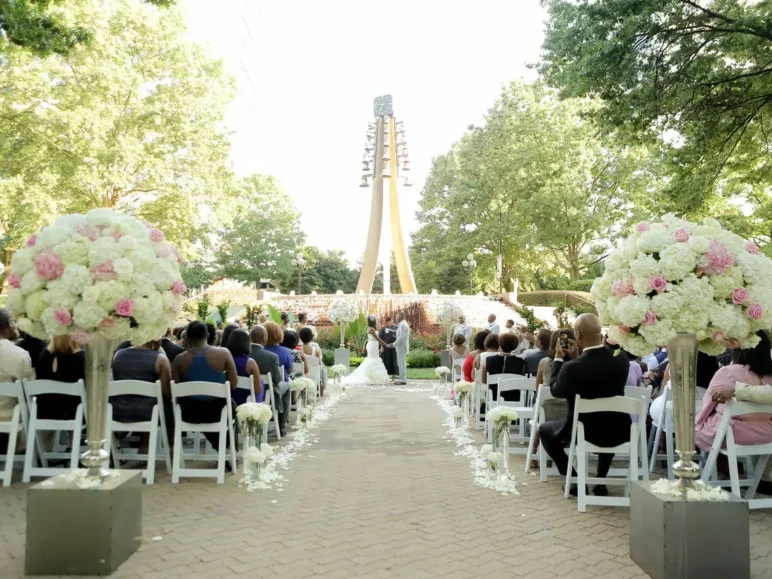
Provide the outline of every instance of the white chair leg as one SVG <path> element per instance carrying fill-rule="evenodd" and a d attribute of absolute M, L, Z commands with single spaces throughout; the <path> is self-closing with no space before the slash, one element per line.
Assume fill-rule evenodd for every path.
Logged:
<path fill-rule="evenodd" d="M 732 494 L 739 498 L 742 498 L 739 481 L 739 473 L 736 454 L 735 456 L 733 449 L 729 449 L 727 458 L 729 463 L 730 479 L 731 490 Z"/>
<path fill-rule="evenodd" d="M 7 487 L 11 485 L 15 458 L 15 452 L 17 436 L 19 427 L 20 407 L 17 405 L 14 410 L 9 433 L 8 443 L 2 480 L 3 486 Z"/>
<path fill-rule="evenodd" d="M 758 486 L 764 473 L 768 461 L 769 455 L 760 455 L 755 468 L 754 477 L 751 484 L 746 491 L 745 500 L 750 500 L 754 498 Z"/>
<path fill-rule="evenodd" d="M 649 479 L 649 471 L 648 464 L 649 464 L 647 452 L 647 447 L 645 435 L 645 425 L 640 428 L 640 467 L 643 480 L 648 481 Z"/>
<path fill-rule="evenodd" d="M 172 471 L 172 483 L 176 485 L 179 481 L 179 476 L 180 472 L 183 448 L 182 439 L 181 418 L 181 414 L 177 405 L 175 411 L 175 422 L 174 445 L 174 450 L 172 460 L 173 464 Z"/>
<path fill-rule="evenodd" d="M 28 429 L 28 441 L 26 447 L 22 482 L 27 483 L 31 482 L 31 474 L 33 459 L 34 461 L 35 448 L 39 448 L 37 444 L 36 419 L 36 408 L 33 400 Z"/>
<path fill-rule="evenodd" d="M 218 448 L 218 459 L 217 463 L 218 465 L 217 484 L 224 484 L 225 474 L 226 448 L 226 435 L 227 431 L 225 424 L 221 424 Z M 225 412 L 224 408 L 222 412 Z"/>
<path fill-rule="evenodd" d="M 674 457 L 674 444 L 673 440 L 674 436 L 671 432 L 665 432 L 666 440 L 667 463 L 668 473 L 668 479 L 672 481 L 675 480 L 673 469 Z"/>
<path fill-rule="evenodd" d="M 569 496 L 571 481 L 571 476 L 573 467 L 574 457 L 576 449 L 576 436 L 574 432 L 572 436 L 569 449 L 568 465 L 567 467 L 565 487 L 564 494 L 564 498 L 568 498 Z"/>
<path fill-rule="evenodd" d="M 662 431 L 662 419 L 655 429 L 653 426 L 654 435 L 652 445 L 650 464 L 649 468 L 651 472 L 655 472 L 657 457 L 659 453 L 659 449 Z"/>
<path fill-rule="evenodd" d="M 533 424 L 531 427 L 531 433 L 529 439 L 526 455 L 525 472 L 528 473 L 530 472 L 530 468 L 533 451 L 533 448 L 535 440 L 535 436 L 538 429 L 538 424 L 534 415 Z"/>
<path fill-rule="evenodd" d="M 153 410 L 151 416 L 151 431 L 149 436 L 147 462 L 146 469 L 146 484 L 151 485 L 154 483 L 154 478 L 158 440 L 159 421 L 158 416 L 158 406 L 156 405 Z"/>
<path fill-rule="evenodd" d="M 587 469 L 588 457 L 583 442 L 578 443 L 577 456 L 577 471 L 578 477 L 577 488 L 578 508 L 579 512 L 586 512 L 586 487 Z M 570 481 L 571 469 L 571 465 L 569 465 L 568 472 L 569 481 Z"/>
<path fill-rule="evenodd" d="M 237 461 L 236 444 L 234 423 L 231 421 L 229 425 L 230 445 L 230 460 L 232 473 L 237 473 Z M 268 429 L 263 429 L 264 433 Z"/>

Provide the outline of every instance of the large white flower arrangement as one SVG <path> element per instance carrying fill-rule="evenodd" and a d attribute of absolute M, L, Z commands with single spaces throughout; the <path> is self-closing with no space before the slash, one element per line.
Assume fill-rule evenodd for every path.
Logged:
<path fill-rule="evenodd" d="M 435 304 L 432 308 L 433 314 L 437 323 L 445 327 L 458 323 L 459 318 L 464 315 L 462 309 L 454 302 L 450 300 L 444 300 Z"/>
<path fill-rule="evenodd" d="M 64 215 L 28 239 L 25 247 L 14 253 L 8 279 L 9 287 L 7 305 L 17 320 L 21 330 L 40 338 L 69 334 L 82 344 L 98 336 L 119 341 L 126 339 L 138 344 L 161 338 L 180 312 L 185 286 L 179 272 L 180 255 L 174 247 L 165 242 L 163 233 L 129 216 L 121 215 L 109 209 L 95 209 L 84 215 Z"/>
<path fill-rule="evenodd" d="M 355 321 L 359 315 L 359 308 L 357 304 L 354 300 L 346 298 L 337 298 L 332 303 L 328 312 L 328 316 L 331 322 L 336 323 L 349 323 Z"/>
<path fill-rule="evenodd" d="M 262 403 L 246 402 L 237 407 L 236 411 L 237 419 L 241 423 L 253 422 L 262 425 L 267 424 L 273 416 L 272 410 L 269 404 Z"/>
<path fill-rule="evenodd" d="M 630 237 L 607 258 L 604 275 L 595 280 L 591 291 L 602 322 L 610 324 L 609 337 L 637 356 L 648 354 L 657 346 L 664 346 L 679 333 L 696 334 L 703 352 L 713 355 L 721 354 L 727 346 L 749 348 L 758 344 L 757 330 L 772 327 L 772 260 L 760 253 L 755 245 L 726 230 L 715 219 L 707 219 L 698 224 L 667 215 L 658 223 L 639 223 Z"/>

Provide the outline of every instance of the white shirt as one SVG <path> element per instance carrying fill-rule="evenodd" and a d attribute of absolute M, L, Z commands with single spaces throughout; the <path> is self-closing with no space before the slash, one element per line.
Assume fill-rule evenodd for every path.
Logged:
<path fill-rule="evenodd" d="M 499 335 L 500 331 L 499 325 L 494 322 L 487 324 L 484 329 L 490 331 L 490 333 L 494 335 Z"/>
<path fill-rule="evenodd" d="M 10 382 L 22 379 L 35 379 L 35 373 L 31 365 L 31 360 L 28 352 L 6 339 L 0 339 L 0 382 Z M 11 419 L 16 402 L 15 398 L 2 396 L 0 399 L 0 420 L 7 421 Z"/>
<path fill-rule="evenodd" d="M 453 333 L 455 335 L 459 334 L 464 336 L 465 340 L 465 344 L 469 344 L 472 330 L 470 326 L 466 323 L 460 323 L 454 328 Z"/>
<path fill-rule="evenodd" d="M 520 355 L 524 353 L 532 347 L 529 341 L 525 339 L 522 339 L 513 353 L 515 355 Z"/>

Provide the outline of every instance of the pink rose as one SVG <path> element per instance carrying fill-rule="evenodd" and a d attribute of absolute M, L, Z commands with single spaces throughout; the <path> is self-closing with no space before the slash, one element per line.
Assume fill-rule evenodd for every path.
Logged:
<path fill-rule="evenodd" d="M 64 308 L 59 309 L 55 310 L 54 315 L 55 320 L 61 325 L 65 326 L 69 326 L 72 322 L 72 318 L 68 310 Z"/>
<path fill-rule="evenodd" d="M 687 229 L 683 228 L 678 228 L 674 233 L 674 238 L 677 242 L 681 243 L 688 242 L 690 235 Z"/>
<path fill-rule="evenodd" d="M 107 260 L 96 266 L 91 266 L 90 271 L 93 281 L 104 281 L 115 280 L 117 279 L 117 275 L 114 270 L 113 261 L 111 260 Z"/>
<path fill-rule="evenodd" d="M 150 237 L 151 241 L 156 242 L 161 242 L 163 241 L 165 236 L 163 232 L 155 228 L 154 228 L 150 230 Z"/>
<path fill-rule="evenodd" d="M 733 303 L 738 305 L 743 304 L 747 302 L 749 298 L 749 292 L 744 288 L 738 288 L 733 291 L 732 299 Z"/>
<path fill-rule="evenodd" d="M 727 247 L 716 241 L 711 242 L 709 250 L 703 254 L 703 261 L 708 265 L 703 265 L 703 271 L 710 275 L 719 275 L 723 273 L 734 264 L 734 255 Z"/>
<path fill-rule="evenodd" d="M 39 276 L 47 280 L 54 280 L 60 278 L 64 271 L 64 264 L 63 264 L 60 256 L 56 254 L 53 250 L 49 248 L 35 257 L 34 262 L 36 271 Z"/>
<path fill-rule="evenodd" d="M 664 224 L 663 225 L 665 229 L 669 229 L 670 227 L 670 225 L 666 223 Z"/>
<path fill-rule="evenodd" d="M 757 246 L 754 242 L 748 241 L 745 246 L 747 252 L 753 254 L 753 255 L 757 255 L 759 254 L 759 250 Z"/>
<path fill-rule="evenodd" d="M 26 247 L 33 247 L 36 243 L 37 239 L 37 235 L 32 235 L 27 239 L 26 243 Z"/>
<path fill-rule="evenodd" d="M 621 298 L 634 293 L 634 287 L 632 278 L 625 278 L 618 280 L 612 284 L 611 291 L 611 295 L 615 297 Z"/>
<path fill-rule="evenodd" d="M 647 222 L 641 222 L 637 224 L 635 228 L 638 233 L 643 233 L 649 230 L 651 225 Z"/>
<path fill-rule="evenodd" d="M 652 276 L 649 281 L 649 284 L 651 288 L 659 293 L 663 291 L 667 288 L 667 282 L 665 278 L 661 276 Z"/>
<path fill-rule="evenodd" d="M 656 324 L 657 320 L 656 314 L 652 311 L 647 311 L 644 317 L 644 319 L 642 323 L 644 325 L 651 325 Z"/>
<path fill-rule="evenodd" d="M 183 294 L 185 293 L 187 289 L 186 285 L 183 280 L 178 280 L 172 285 L 172 290 L 174 294 Z"/>
<path fill-rule="evenodd" d="M 115 319 L 111 317 L 107 317 L 103 319 L 101 323 L 102 327 L 109 328 L 113 327 L 115 324 Z"/>
<path fill-rule="evenodd" d="M 725 339 L 725 334 L 723 331 L 717 330 L 712 333 L 712 340 L 717 343 L 723 343 Z"/>
<path fill-rule="evenodd" d="M 87 238 L 93 242 L 101 236 L 101 232 L 100 228 L 86 224 L 80 224 L 76 229 L 76 233 L 81 236 Z"/>
<path fill-rule="evenodd" d="M 15 273 L 14 275 L 13 273 L 9 275 L 8 280 L 8 285 L 11 287 L 18 289 L 20 286 L 20 282 L 19 278 Z"/>
<path fill-rule="evenodd" d="M 748 309 L 748 314 L 751 319 L 756 320 L 760 319 L 764 313 L 764 308 L 759 304 L 757 303 L 752 305 Z"/>
<path fill-rule="evenodd" d="M 124 234 L 118 231 L 115 231 L 111 233 L 111 236 L 116 240 L 114 241 L 119 241 L 123 235 Z"/>
<path fill-rule="evenodd" d="M 618 328 L 621 333 L 625 334 L 629 334 L 631 331 L 631 329 L 629 327 L 625 326 L 619 326 Z"/>
<path fill-rule="evenodd" d="M 126 299 L 118 302 L 115 307 L 115 311 L 117 315 L 124 317 L 130 317 L 133 312 L 134 304 L 132 299 Z"/>

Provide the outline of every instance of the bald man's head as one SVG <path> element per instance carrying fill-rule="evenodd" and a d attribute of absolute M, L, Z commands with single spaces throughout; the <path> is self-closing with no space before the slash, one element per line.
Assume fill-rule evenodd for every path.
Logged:
<path fill-rule="evenodd" d="M 265 328 L 261 325 L 257 325 L 252 328 L 250 334 L 251 342 L 259 345 L 264 346 L 267 342 L 267 332 Z"/>
<path fill-rule="evenodd" d="M 585 313 L 576 318 L 574 326 L 577 342 L 581 349 L 592 346 L 596 346 L 602 343 L 601 324 L 599 319 L 595 314 Z"/>

